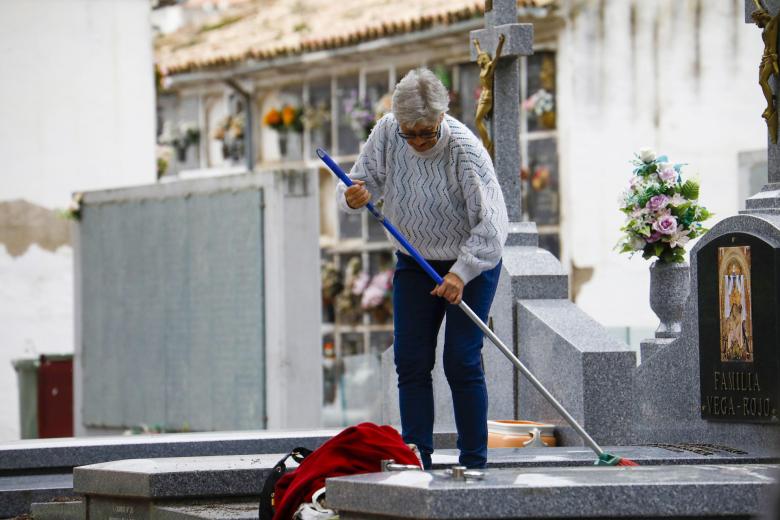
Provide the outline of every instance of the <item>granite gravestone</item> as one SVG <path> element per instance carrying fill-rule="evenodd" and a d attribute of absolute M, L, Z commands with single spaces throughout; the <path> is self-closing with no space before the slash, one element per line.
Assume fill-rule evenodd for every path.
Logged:
<path fill-rule="evenodd" d="M 758 232 L 748 220 L 721 234 L 699 249 L 696 259 L 698 294 L 698 316 L 701 411 L 702 419 L 738 422 L 757 422 L 778 423 L 777 406 L 780 389 L 776 376 L 780 371 L 780 357 L 778 328 L 780 289 L 777 277 L 780 264 L 776 233 L 780 211 L 780 147 L 772 137 L 776 132 L 776 115 L 774 120 L 765 112 L 768 128 L 768 182 L 761 191 L 746 201 L 745 215 L 754 215 L 770 223 L 769 234 Z M 777 26 L 780 21 L 780 0 L 749 1 L 745 1 L 745 22 L 756 23 L 762 13 L 773 20 L 768 23 L 764 20 L 757 24 L 762 30 L 765 49 L 760 61 L 759 74 L 764 66 L 776 60 Z M 771 79 L 772 105 L 776 113 L 778 79 L 776 75 Z"/>
<path fill-rule="evenodd" d="M 780 147 L 768 139 L 768 182 L 759 193 L 747 199 L 745 210 L 716 224 L 691 250 L 691 290 L 680 337 L 657 344 L 637 369 L 635 377 L 635 393 L 634 442 L 698 442 L 723 443 L 745 449 L 757 446 L 777 446 L 779 432 L 777 413 L 778 391 L 777 376 L 780 366 L 778 347 L 778 249 L 780 245 Z M 762 0 L 769 14 L 775 18 L 780 10 L 780 0 Z M 752 13 L 758 9 L 753 0 L 745 0 L 745 22 L 752 23 Z M 756 56 L 756 62 L 763 62 L 767 57 Z M 762 95 L 757 85 L 755 96 Z M 762 38 L 757 28 L 755 38 Z"/>

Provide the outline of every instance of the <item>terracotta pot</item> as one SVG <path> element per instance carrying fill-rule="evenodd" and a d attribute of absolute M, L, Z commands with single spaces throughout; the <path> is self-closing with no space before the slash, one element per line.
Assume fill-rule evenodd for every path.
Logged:
<path fill-rule="evenodd" d="M 548 447 L 556 446 L 557 444 L 554 434 L 554 425 L 529 421 L 501 420 L 496 421 L 488 420 L 488 448 L 499 448 L 504 447 L 519 448 L 532 439 L 532 435 L 531 430 L 536 429 L 540 431 L 542 440 Z"/>

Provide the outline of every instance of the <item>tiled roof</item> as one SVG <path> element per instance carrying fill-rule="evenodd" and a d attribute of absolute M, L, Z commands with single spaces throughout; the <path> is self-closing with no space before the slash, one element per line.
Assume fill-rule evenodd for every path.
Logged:
<path fill-rule="evenodd" d="M 185 27 L 176 32 L 159 38 L 155 44 L 156 61 L 162 75 L 173 75 L 200 69 L 228 66 L 250 59 L 261 60 L 347 46 L 384 37 L 422 30 L 440 25 L 447 25 L 481 16 L 484 8 L 484 0 L 250 0 L 223 11 L 215 18 L 204 24 Z M 554 5 L 556 0 L 518 0 L 518 6 L 529 8 L 544 8 Z"/>

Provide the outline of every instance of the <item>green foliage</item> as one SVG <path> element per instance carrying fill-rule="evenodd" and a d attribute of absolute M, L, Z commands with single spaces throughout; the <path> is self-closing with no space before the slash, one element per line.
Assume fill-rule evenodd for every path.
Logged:
<path fill-rule="evenodd" d="M 681 187 L 680 192 L 682 196 L 689 200 L 698 200 L 699 196 L 699 185 L 695 182 L 691 180 L 687 180 Z"/>

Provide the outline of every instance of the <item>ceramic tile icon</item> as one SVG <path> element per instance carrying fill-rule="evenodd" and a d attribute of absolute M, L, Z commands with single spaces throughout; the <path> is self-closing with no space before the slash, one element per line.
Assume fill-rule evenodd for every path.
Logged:
<path fill-rule="evenodd" d="M 751 254 L 749 246 L 737 246 L 718 248 L 720 335 L 721 362 L 753 362 L 752 304 L 751 293 Z"/>

